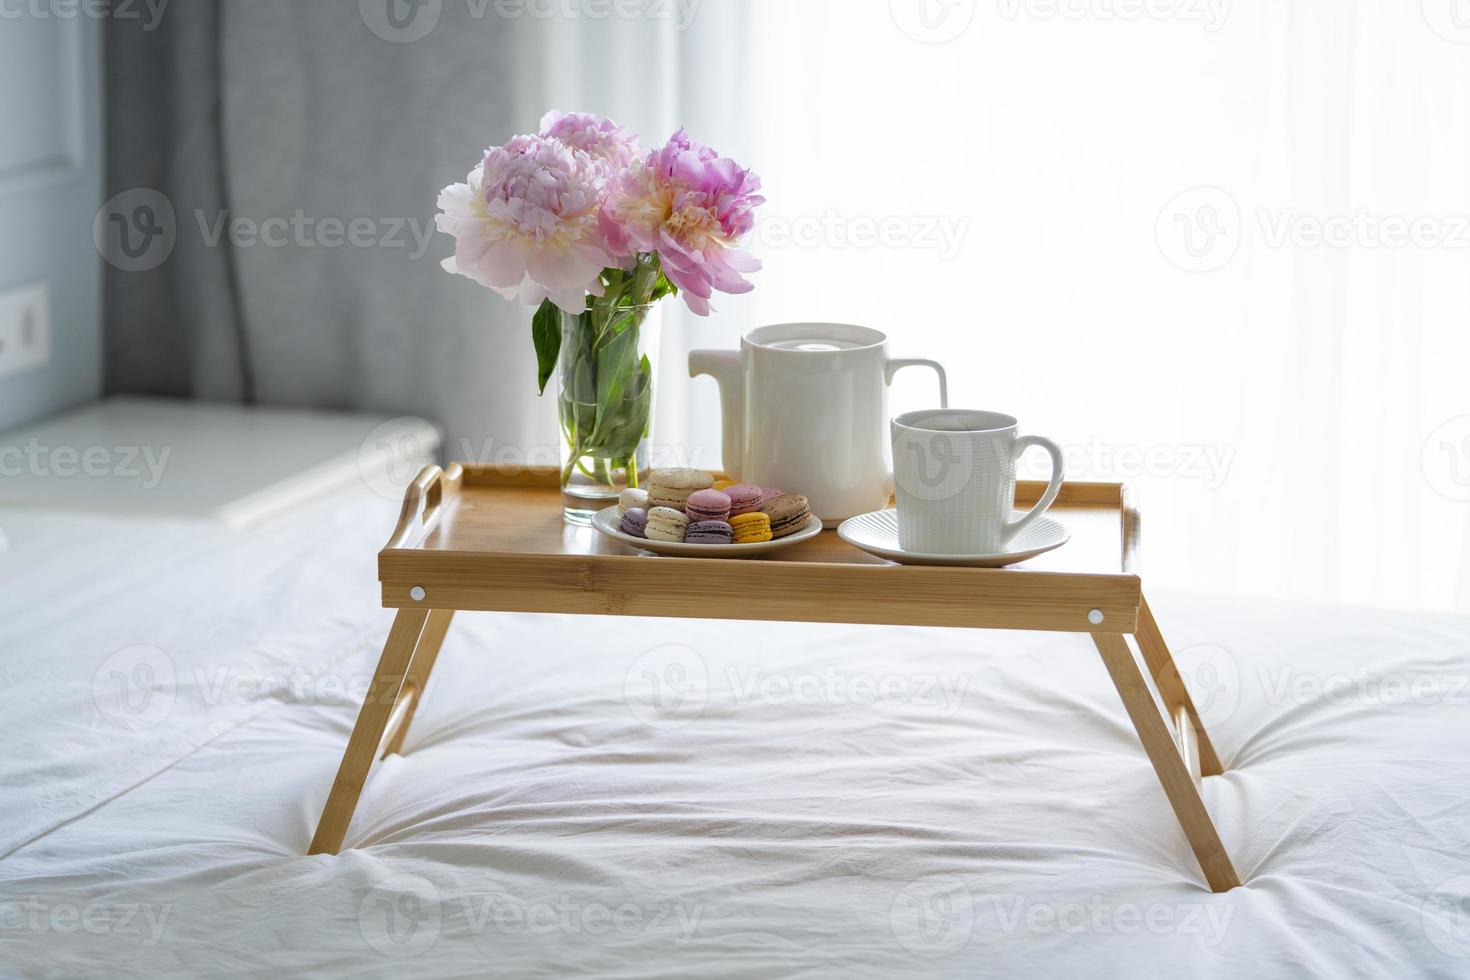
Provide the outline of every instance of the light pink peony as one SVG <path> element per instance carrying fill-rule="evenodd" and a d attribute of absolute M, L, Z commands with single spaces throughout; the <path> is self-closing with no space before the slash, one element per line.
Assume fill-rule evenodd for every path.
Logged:
<path fill-rule="evenodd" d="M 754 288 L 741 274 L 759 269 L 760 262 L 736 246 L 753 225 L 753 209 L 765 200 L 758 194 L 760 178 L 709 148 L 688 138 L 681 128 L 663 148 L 651 152 L 641 164 L 622 171 L 611 184 L 602 215 L 602 230 L 610 247 L 618 256 L 657 251 L 665 276 L 677 286 L 691 311 L 707 316 L 713 291 L 741 294 Z"/>
<path fill-rule="evenodd" d="M 603 295 L 599 275 L 605 267 L 617 264 L 601 229 L 600 206 L 610 176 L 608 164 L 561 140 L 537 136 L 517 136 L 504 146 L 487 149 L 482 165 L 470 173 L 466 183 L 448 186 L 440 193 L 436 226 L 456 239 L 455 255 L 443 262 L 444 268 L 487 286 L 507 298 L 535 306 L 548 297 L 561 309 L 575 313 L 585 309 L 585 295 Z"/>
<path fill-rule="evenodd" d="M 589 113 L 564 113 L 554 110 L 545 113 L 540 122 L 540 136 L 558 140 L 571 147 L 585 152 L 595 160 L 605 163 L 613 173 L 620 171 L 644 155 L 637 136 L 609 119 Z"/>

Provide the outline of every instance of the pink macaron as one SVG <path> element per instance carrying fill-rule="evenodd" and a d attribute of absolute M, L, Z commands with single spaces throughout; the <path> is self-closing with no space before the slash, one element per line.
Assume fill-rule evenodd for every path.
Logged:
<path fill-rule="evenodd" d="M 739 484 L 724 488 L 723 492 L 729 497 L 731 503 L 730 516 L 737 516 L 741 514 L 759 511 L 764 499 L 764 491 L 760 487 L 749 484 Z"/>
<path fill-rule="evenodd" d="M 684 511 L 692 521 L 726 521 L 730 514 L 733 499 L 725 492 L 712 489 L 702 489 L 690 493 L 685 503 Z"/>

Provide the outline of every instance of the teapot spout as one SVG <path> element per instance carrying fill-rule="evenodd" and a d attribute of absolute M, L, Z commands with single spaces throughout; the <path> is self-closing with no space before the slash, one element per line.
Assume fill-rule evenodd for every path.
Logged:
<path fill-rule="evenodd" d="M 715 379 L 720 393 L 722 421 L 722 458 L 724 471 L 730 479 L 739 481 L 742 464 L 743 446 L 742 428 L 744 415 L 742 372 L 739 352 L 734 351 L 694 350 L 687 355 L 690 378 L 708 374 Z"/>

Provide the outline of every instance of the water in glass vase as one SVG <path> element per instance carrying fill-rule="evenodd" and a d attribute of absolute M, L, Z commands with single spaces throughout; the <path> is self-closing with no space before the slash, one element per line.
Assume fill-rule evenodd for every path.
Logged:
<path fill-rule="evenodd" d="M 561 431 L 561 457 L 564 518 L 569 523 L 588 525 L 596 512 L 614 503 L 623 487 L 637 487 L 646 482 L 653 406 L 653 356 L 657 355 L 658 321 L 655 304 L 600 308 L 595 304 L 579 314 L 561 313 L 562 336 L 556 371 L 558 408 Z"/>

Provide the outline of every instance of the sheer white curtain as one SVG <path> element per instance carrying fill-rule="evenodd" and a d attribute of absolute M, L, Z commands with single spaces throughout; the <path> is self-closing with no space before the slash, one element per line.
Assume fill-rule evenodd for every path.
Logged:
<path fill-rule="evenodd" d="M 1293 0 L 1165 0 L 1138 6 L 1105 0 L 706 0 L 689 17 L 562 23 L 582 41 L 557 43 L 547 64 L 555 103 L 609 112 L 655 139 L 678 123 L 758 170 L 768 198 L 754 250 L 766 263 L 752 295 L 724 298 L 711 320 L 669 316 L 660 375 L 659 438 L 711 463 L 718 458 L 718 410 L 712 382 L 685 377 L 684 350 L 733 343 L 751 325 L 794 319 L 849 320 L 888 330 L 898 351 L 943 359 L 957 404 L 1006 410 L 1069 447 L 1069 475 L 1135 482 L 1145 505 L 1145 571 L 1154 582 L 1186 588 L 1425 609 L 1470 608 L 1470 384 L 1470 23 L 1454 20 L 1454 0 Z M 894 409 L 929 404 L 932 381 L 900 378 Z"/>
<path fill-rule="evenodd" d="M 1009 411 L 1068 445 L 1071 475 L 1136 482 L 1146 506 L 1146 573 L 1169 586 L 1438 610 L 1470 605 L 1465 569 L 1470 489 L 1470 330 L 1470 34 L 1431 1 L 1158 3 L 1138 17 L 1105 0 L 930 3 L 926 0 L 743 4 L 751 19 L 745 68 L 724 78 L 725 112 L 750 111 L 752 138 L 739 149 L 764 178 L 768 200 L 757 250 L 766 263 L 753 295 L 724 301 L 721 316 L 689 328 L 699 342 L 730 343 L 751 324 L 801 318 L 852 320 L 887 329 L 898 349 L 945 360 L 957 403 Z M 664 376 L 665 410 L 677 399 L 692 444 L 717 446 L 713 387 Z M 895 408 L 926 404 L 933 394 L 916 378 L 895 391 Z"/>

